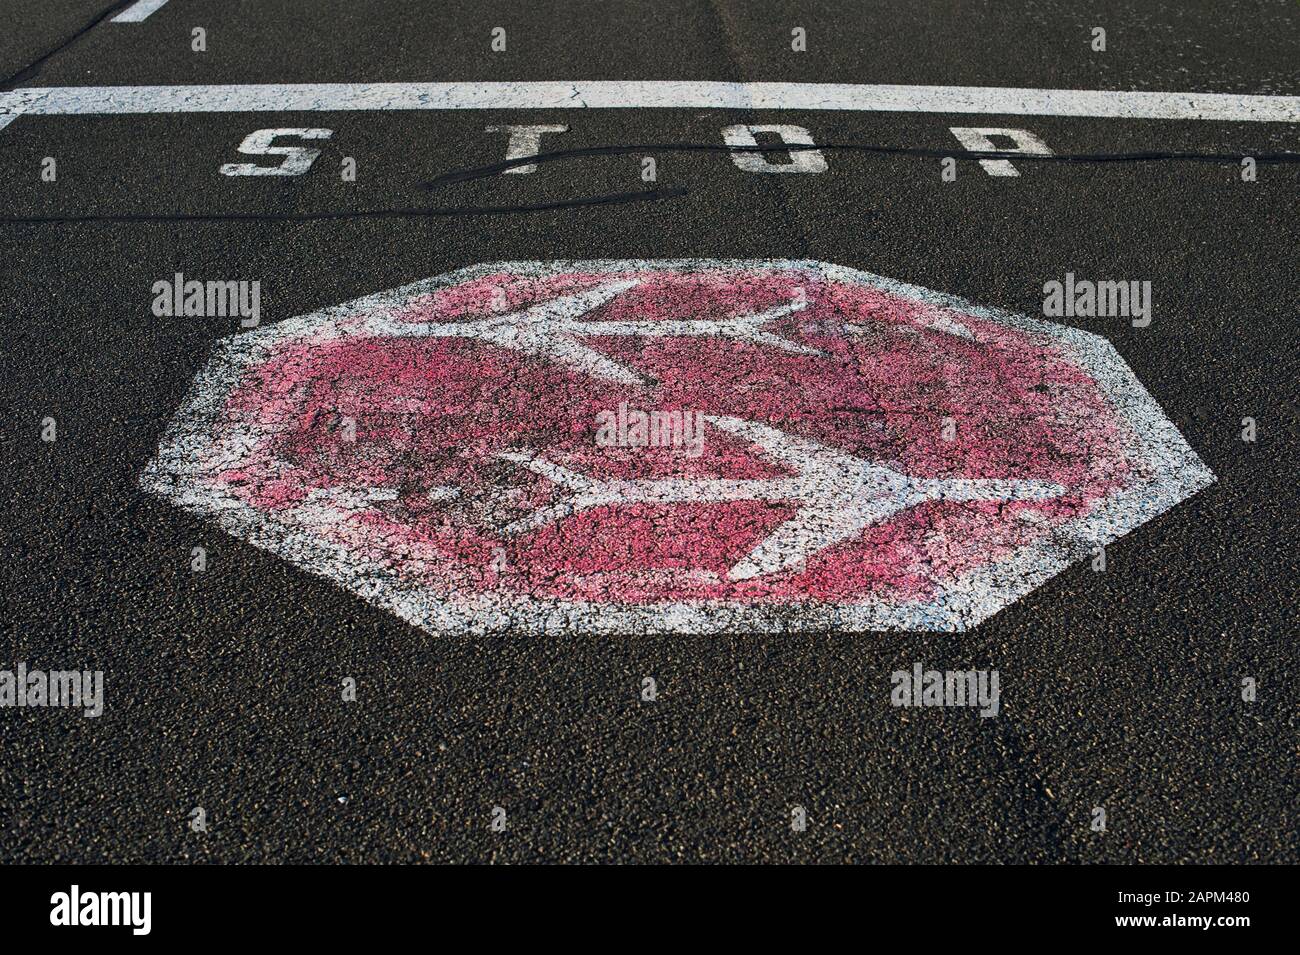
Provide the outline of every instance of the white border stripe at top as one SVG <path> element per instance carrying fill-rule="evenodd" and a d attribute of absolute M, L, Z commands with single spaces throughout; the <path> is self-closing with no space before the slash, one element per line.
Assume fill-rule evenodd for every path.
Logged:
<path fill-rule="evenodd" d="M 135 23 L 142 22 L 166 4 L 169 0 L 137 0 L 137 2 L 128 7 L 112 18 L 110 22 L 117 23 Z"/>
<path fill-rule="evenodd" d="M 626 108 L 824 110 L 1264 122 L 1300 122 L 1300 96 L 1243 95 L 1218 93 L 1078 90 L 986 87 L 695 81 L 595 81 L 571 81 L 301 84 L 26 88 L 0 94 L 0 111 L 44 115 L 291 111 Z"/>

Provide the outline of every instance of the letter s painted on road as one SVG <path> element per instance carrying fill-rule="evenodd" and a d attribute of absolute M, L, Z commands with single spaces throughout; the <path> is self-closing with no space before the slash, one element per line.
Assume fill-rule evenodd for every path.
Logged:
<path fill-rule="evenodd" d="M 280 166 L 262 166 L 250 163 L 225 163 L 220 168 L 220 174 L 228 176 L 296 176 L 306 173 L 320 154 L 321 150 L 304 146 L 272 145 L 275 138 L 291 136 L 309 140 L 327 140 L 333 135 L 333 130 L 314 128 L 272 128 L 257 130 L 249 134 L 238 147 L 238 152 L 245 155 L 260 156 L 284 156 Z"/>

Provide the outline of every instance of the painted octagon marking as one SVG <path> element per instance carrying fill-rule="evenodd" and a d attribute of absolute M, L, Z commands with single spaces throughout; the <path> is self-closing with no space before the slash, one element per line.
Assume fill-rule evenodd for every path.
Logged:
<path fill-rule="evenodd" d="M 1013 602 L 1100 544 L 1107 544 L 1215 481 L 1109 343 L 1089 333 L 999 311 L 848 268 L 803 261 L 637 260 L 491 264 L 465 269 L 235 336 L 217 347 L 140 480 L 143 487 L 431 632 L 713 632 L 753 630 L 965 630 Z"/>

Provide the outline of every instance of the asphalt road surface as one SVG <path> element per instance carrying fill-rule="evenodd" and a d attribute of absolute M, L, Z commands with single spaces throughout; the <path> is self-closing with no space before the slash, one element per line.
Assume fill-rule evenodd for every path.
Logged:
<path fill-rule="evenodd" d="M 0 710 L 0 860 L 11 862 L 827 861 L 918 862 L 1298 862 L 1296 668 L 1297 208 L 1300 71 L 1300 8 L 1294 3 L 843 2 L 423 3 L 412 0 L 172 0 L 138 22 L 112 22 L 130 4 L 3 2 L 0 47 L 0 256 L 3 551 L 0 669 L 103 671 L 103 715 L 33 705 Z M 672 632 L 671 628 L 452 631 L 419 626 L 141 486 L 139 480 L 218 345 L 241 331 L 238 317 L 154 315 L 154 283 L 174 277 L 259 281 L 261 327 L 483 262 L 658 259 L 811 260 L 856 269 L 1019 315 L 1043 317 L 1045 283 L 1073 276 L 1152 283 L 1152 322 L 1137 328 L 1124 315 L 1051 318 L 1107 340 L 1217 481 L 1108 544 L 1105 573 L 1083 557 L 974 627 L 952 632 L 847 630 L 790 610 L 787 631 Z M 998 102 L 887 110 L 703 102 L 699 83 L 861 85 L 1232 94 L 1228 118 L 1011 106 Z M 891 673 L 923 669 L 998 671 L 1000 712 L 893 706 Z M 1015 176 L 990 175 L 964 151 L 952 127 L 1025 129 L 1065 161 L 1014 159 Z M 737 164 L 806 162 L 762 132 L 769 154 L 727 154 L 722 129 L 737 125 L 800 126 L 817 146 L 824 171 L 770 175 Z M 278 165 L 284 157 L 238 153 L 247 135 L 264 128 L 330 129 L 329 138 L 276 140 L 321 152 L 301 176 L 223 175 L 222 164 Z M 463 83 L 436 108 L 344 108 L 350 98 L 421 95 L 340 85 L 309 110 L 287 84 L 430 84 Z M 592 150 L 539 163 L 535 172 L 433 180 L 504 161 L 510 124 L 558 125 L 541 150 Z M 600 84 L 539 106 L 468 102 L 492 84 L 630 82 L 619 109 Z M 201 87 L 153 96 L 151 109 L 120 110 L 103 87 Z M 681 81 L 664 103 L 643 104 L 639 81 Z M 268 84 L 252 101 L 212 87 Z M 1258 157 L 1255 181 L 1243 181 L 1243 156 Z M 1264 96 L 1278 115 L 1249 116 Z"/>

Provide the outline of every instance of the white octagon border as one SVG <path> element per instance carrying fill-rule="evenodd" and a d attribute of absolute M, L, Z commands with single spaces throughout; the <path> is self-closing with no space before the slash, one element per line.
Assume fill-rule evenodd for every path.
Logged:
<path fill-rule="evenodd" d="M 858 270 L 811 260 L 700 259 L 485 262 L 236 335 L 220 343 L 194 383 L 139 481 L 143 490 L 164 497 L 186 511 L 215 520 L 225 531 L 335 584 L 429 632 L 458 634 L 495 632 L 620 634 L 629 632 L 683 634 L 900 630 L 960 632 L 976 625 L 1040 586 L 1097 546 L 1114 541 L 1215 482 L 1215 478 L 1108 341 L 1089 332 L 971 303 L 963 299 Z M 696 271 L 704 268 L 779 273 L 802 271 L 828 281 L 865 285 L 1052 338 L 1098 383 L 1103 396 L 1132 429 L 1133 445 L 1126 450 L 1156 477 L 1111 497 L 1087 515 L 1056 528 L 1051 535 L 944 585 L 931 601 L 893 603 L 874 598 L 847 605 L 820 601 L 759 605 L 730 601 L 676 602 L 648 605 L 572 601 L 490 592 L 455 601 L 432 595 L 379 565 L 367 563 L 300 524 L 288 522 L 199 483 L 198 447 L 206 445 L 224 400 L 245 369 L 262 360 L 278 342 L 306 334 L 347 336 L 339 322 L 360 313 L 394 309 L 409 298 L 503 271 L 538 278 L 567 272 Z"/>

